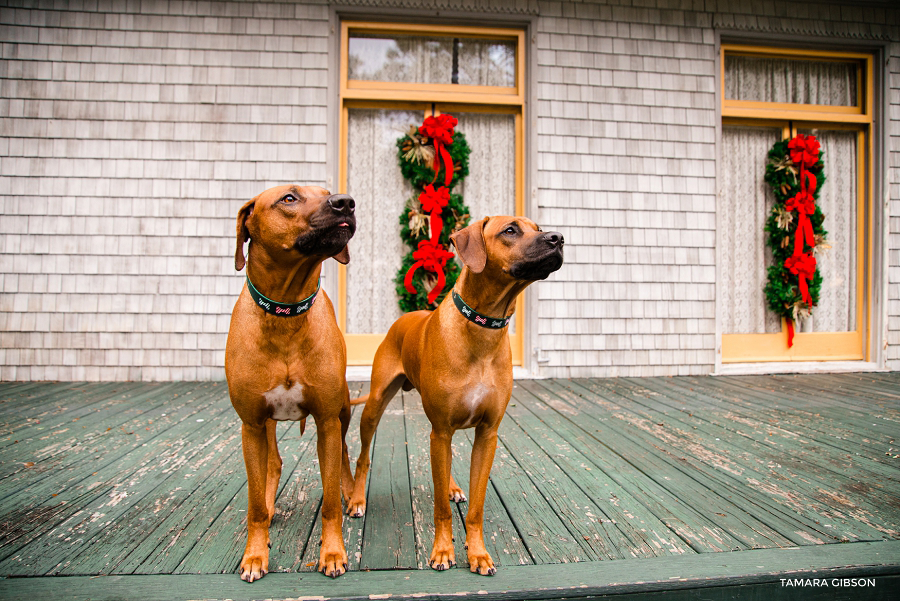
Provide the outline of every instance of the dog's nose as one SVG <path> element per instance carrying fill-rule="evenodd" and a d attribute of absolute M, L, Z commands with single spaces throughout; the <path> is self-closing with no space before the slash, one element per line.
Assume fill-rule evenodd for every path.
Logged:
<path fill-rule="evenodd" d="M 543 235 L 545 241 L 552 247 L 562 247 L 564 244 L 564 238 L 562 234 L 558 232 L 548 232 Z"/>
<path fill-rule="evenodd" d="M 334 211 L 346 215 L 353 215 L 355 208 L 355 202 L 353 198 L 346 194 L 333 194 L 328 199 L 328 203 Z"/>

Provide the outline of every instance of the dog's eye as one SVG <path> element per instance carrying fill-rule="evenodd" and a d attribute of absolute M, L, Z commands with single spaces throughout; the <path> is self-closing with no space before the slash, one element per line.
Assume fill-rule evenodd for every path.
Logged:
<path fill-rule="evenodd" d="M 513 226 L 508 226 L 504 232 L 505 234 L 514 235 L 517 233 L 517 229 Z"/>
<path fill-rule="evenodd" d="M 297 201 L 298 200 L 294 195 L 290 194 L 289 194 L 282 198 L 282 202 L 288 203 L 292 203 Z"/>

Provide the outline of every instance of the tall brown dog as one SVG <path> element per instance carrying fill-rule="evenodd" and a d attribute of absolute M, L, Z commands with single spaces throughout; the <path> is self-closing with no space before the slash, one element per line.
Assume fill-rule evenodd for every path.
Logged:
<path fill-rule="evenodd" d="M 488 217 L 451 236 L 464 266 L 453 290 L 434 312 L 419 311 L 406 314 L 394 323 L 375 354 L 370 394 L 353 402 L 366 403 L 361 420 L 361 448 L 348 513 L 355 518 L 364 515 L 366 505 L 365 491 L 371 440 L 386 406 L 402 385 L 406 391 L 414 387 L 420 392 L 425 412 L 432 425 L 430 448 L 435 502 L 435 540 L 429 564 L 438 571 L 455 565 L 450 500 L 464 501 L 463 493 L 451 478 L 451 440 L 456 429 L 476 428 L 471 458 L 470 483 L 471 498 L 466 519 L 466 539 L 471 572 L 492 576 L 496 570 L 483 541 L 483 511 L 488 479 L 495 452 L 498 428 L 508 403 L 513 385 L 511 352 L 506 325 L 514 312 L 516 297 L 533 281 L 544 279 L 563 264 L 563 236 L 555 232 L 543 233 L 534 222 L 522 217 Z"/>
<path fill-rule="evenodd" d="M 242 422 L 243 451 L 248 480 L 248 540 L 240 567 L 242 579 L 250 583 L 267 574 L 269 550 L 269 527 L 275 512 L 275 496 L 283 465 L 277 447 L 276 420 L 303 420 L 312 414 L 318 429 L 317 448 L 323 487 L 322 540 L 318 569 L 333 578 L 345 573 L 348 561 L 342 538 L 341 486 L 348 499 L 354 483 L 344 440 L 350 417 L 349 393 L 346 381 L 346 348 L 328 296 L 318 288 L 322 262 L 331 256 L 345 265 L 349 260 L 347 244 L 355 231 L 354 200 L 346 195 L 333 195 L 319 187 L 283 186 L 269 189 L 244 205 L 238 213 L 235 268 L 240 271 L 246 263 L 248 279 L 233 310 L 226 348 L 225 369 L 231 401 Z M 248 258 L 244 260 L 243 245 L 249 239 Z"/>

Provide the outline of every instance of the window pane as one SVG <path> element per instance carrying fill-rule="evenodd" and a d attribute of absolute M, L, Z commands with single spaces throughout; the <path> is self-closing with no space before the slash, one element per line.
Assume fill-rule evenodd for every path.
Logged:
<path fill-rule="evenodd" d="M 827 242 L 832 248 L 816 254 L 817 266 L 823 279 L 818 302 L 812 313 L 812 330 L 823 332 L 843 332 L 856 330 L 857 289 L 857 211 L 858 195 L 857 131 L 802 130 L 798 133 L 815 135 L 820 142 L 825 169 L 826 180 L 819 190 L 820 195 L 817 203 L 825 216 L 823 226 L 827 233 Z"/>
<path fill-rule="evenodd" d="M 725 99 L 736 100 L 838 106 L 858 106 L 857 75 L 858 65 L 846 62 L 799 60 L 725 55 Z"/>
<path fill-rule="evenodd" d="M 774 203 L 774 194 L 764 180 L 767 153 L 774 143 L 782 139 L 782 128 L 763 128 L 722 126 L 722 184 L 717 227 L 721 234 L 721 238 L 723 330 L 727 334 L 780 332 L 781 328 L 780 318 L 767 308 L 764 291 L 767 279 L 767 269 L 773 262 L 772 252 L 766 244 L 764 226 Z"/>
<path fill-rule="evenodd" d="M 348 79 L 389 82 L 450 84 L 511 87 L 515 86 L 515 57 L 516 45 L 514 41 L 491 40 L 468 38 L 433 37 L 353 33 L 349 41 Z"/>

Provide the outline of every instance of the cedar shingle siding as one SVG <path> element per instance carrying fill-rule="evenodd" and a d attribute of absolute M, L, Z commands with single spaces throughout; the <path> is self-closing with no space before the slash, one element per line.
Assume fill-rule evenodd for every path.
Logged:
<path fill-rule="evenodd" d="M 366 1 L 329 3 L 56 1 L 38 3 L 6 1 L 0 13 L 0 379 L 119 380 L 223 379 L 224 347 L 232 306 L 244 280 L 233 268 L 235 214 L 242 203 L 269 186 L 292 181 L 329 186 L 336 180 L 337 118 L 335 14 L 354 4 L 352 18 L 367 18 L 391 10 L 432 23 L 436 8 L 447 18 L 481 11 L 490 23 L 531 23 L 529 103 L 531 212 L 545 229 L 559 229 L 567 238 L 567 264 L 535 290 L 537 319 L 530 343 L 546 361 L 528 363 L 534 372 L 549 376 L 705 374 L 716 364 L 716 182 L 719 78 L 717 36 L 757 34 L 756 42 L 824 41 L 836 50 L 864 42 L 886 50 L 884 113 L 877 122 L 876 161 L 881 161 L 877 230 L 875 303 L 886 368 L 900 370 L 900 11 L 887 2 L 732 2 L 724 0 L 661 0 L 592 2 Z"/>

